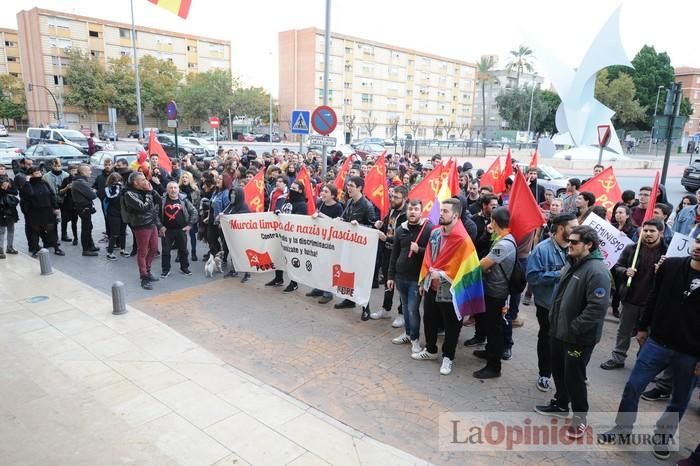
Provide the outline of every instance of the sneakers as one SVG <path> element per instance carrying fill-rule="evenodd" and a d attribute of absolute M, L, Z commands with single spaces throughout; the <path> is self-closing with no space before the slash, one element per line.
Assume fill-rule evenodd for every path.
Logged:
<path fill-rule="evenodd" d="M 395 328 L 400 328 L 404 326 L 405 325 L 405 321 L 403 316 L 404 315 L 400 314 L 393 320 L 392 325 L 392 327 Z"/>
<path fill-rule="evenodd" d="M 117 256 L 112 253 L 108 253 L 106 256 L 107 260 L 113 261 L 117 260 Z"/>
<path fill-rule="evenodd" d="M 82 256 L 88 256 L 95 257 L 99 255 L 98 252 L 90 250 L 85 250 L 82 252 Z M 58 254 L 58 251 L 55 253 Z"/>
<path fill-rule="evenodd" d="M 654 445 L 653 453 L 654 457 L 655 457 L 660 460 L 666 460 L 671 457 L 670 456 L 671 454 L 667 445 L 658 444 L 660 445 Z"/>
<path fill-rule="evenodd" d="M 453 361 L 447 357 L 443 357 L 443 358 L 440 370 L 440 374 L 443 375 L 449 375 L 452 371 L 453 365 Z"/>
<path fill-rule="evenodd" d="M 379 309 L 381 310 L 371 313 L 369 317 L 373 320 L 386 319 L 390 318 L 391 314 L 386 310 L 382 308 Z"/>
<path fill-rule="evenodd" d="M 369 305 L 362 307 L 361 321 L 366 321 L 370 319 L 370 310 Z"/>
<path fill-rule="evenodd" d="M 146 290 L 152 290 L 153 288 L 151 282 L 151 281 L 146 278 L 142 278 L 144 279 L 141 279 L 141 287 Z"/>
<path fill-rule="evenodd" d="M 512 328 L 519 328 L 524 326 L 524 321 L 521 319 L 517 318 L 511 321 Z"/>
<path fill-rule="evenodd" d="M 251 274 L 247 272 L 245 274 L 244 272 L 242 279 L 241 278 L 241 283 L 246 283 L 251 278 Z"/>
<path fill-rule="evenodd" d="M 512 357 L 512 349 L 510 348 L 505 348 L 501 357 L 502 360 L 510 360 Z"/>
<path fill-rule="evenodd" d="M 538 390 L 545 392 L 549 391 L 551 387 L 551 382 L 549 378 L 547 377 L 542 376 L 538 378 L 536 385 Z"/>
<path fill-rule="evenodd" d="M 415 339 L 417 340 L 411 340 L 412 349 L 411 347 L 412 354 L 418 353 L 422 351 L 422 347 L 421 347 L 419 339 Z"/>
<path fill-rule="evenodd" d="M 610 359 L 606 361 L 602 363 L 601 362 L 600 368 L 604 370 L 611 370 L 615 369 L 624 368 L 624 363 L 617 362 L 612 359 Z"/>
<path fill-rule="evenodd" d="M 129 252 L 125 250 L 121 250 L 120 253 L 121 256 L 124 257 L 130 257 L 130 253 Z"/>
<path fill-rule="evenodd" d="M 568 408 L 562 408 L 558 406 L 556 400 L 552 399 L 548 405 L 537 405 L 533 408 L 537 413 L 548 416 L 552 416 L 560 418 L 566 418 L 569 416 L 569 412 Z"/>
<path fill-rule="evenodd" d="M 5 252 L 8 254 L 17 255 L 18 253 L 18 251 L 13 248 L 9 247 L 8 247 Z"/>
<path fill-rule="evenodd" d="M 264 285 L 266 287 L 278 287 L 283 285 L 283 281 L 275 278 L 274 279 Z"/>
<path fill-rule="evenodd" d="M 324 293 L 320 290 L 316 289 L 312 289 L 311 291 L 306 293 L 305 296 L 308 297 L 321 297 L 323 294 Z"/>
<path fill-rule="evenodd" d="M 491 368 L 488 365 L 483 368 L 477 371 L 473 372 L 473 377 L 480 379 L 486 379 L 497 378 L 501 376 L 501 372 Z"/>
<path fill-rule="evenodd" d="M 420 352 L 414 353 L 410 356 L 414 359 L 417 360 L 437 360 L 438 358 L 438 354 L 436 353 L 431 353 L 426 349 L 422 349 Z"/>
<path fill-rule="evenodd" d="M 326 304 L 331 301 L 332 301 L 333 298 L 332 295 L 324 295 L 326 296 L 322 296 L 318 301 L 319 304 Z"/>
<path fill-rule="evenodd" d="M 577 439 L 582 438 L 585 434 L 588 426 L 584 420 L 574 418 L 569 426 L 566 431 L 566 436 L 570 439 Z"/>
<path fill-rule="evenodd" d="M 56 256 L 65 256 L 65 252 L 59 248 L 56 248 L 54 252 Z M 85 255 L 85 253 L 82 254 Z M 93 254 L 96 255 L 98 254 Z"/>
<path fill-rule="evenodd" d="M 486 351 L 486 350 L 481 349 L 483 350 L 475 350 L 473 351 L 473 355 L 481 359 L 486 360 L 488 359 L 488 355 Z"/>
<path fill-rule="evenodd" d="M 670 394 L 663 391 L 655 387 L 642 393 L 641 398 L 646 401 L 661 401 L 670 399 Z"/>
<path fill-rule="evenodd" d="M 290 282 L 287 286 L 283 291 L 285 293 L 290 293 L 297 290 L 298 289 L 298 285 L 296 282 L 290 281 Z"/>
<path fill-rule="evenodd" d="M 398 345 L 407 344 L 411 342 L 411 341 L 409 337 L 406 333 L 403 333 L 403 334 L 397 337 L 392 339 L 392 343 Z"/>
<path fill-rule="evenodd" d="M 144 278 L 150 282 L 158 282 L 159 280 L 159 278 L 155 276 L 149 271 L 149 273 L 147 277 Z"/>
<path fill-rule="evenodd" d="M 353 308 L 357 305 L 354 302 L 347 299 L 345 299 L 339 303 L 335 304 L 334 307 L 336 309 L 346 309 Z"/>
<path fill-rule="evenodd" d="M 170 275 L 170 271 L 169 270 L 167 271 L 162 271 L 161 276 L 160 274 L 160 279 L 164 279 L 168 277 Z"/>
<path fill-rule="evenodd" d="M 485 344 L 485 338 L 480 338 L 474 337 L 465 341 L 464 344 L 465 347 L 480 346 L 481 346 Z"/>
<path fill-rule="evenodd" d="M 191 276 L 192 274 L 192 272 L 188 269 L 181 269 L 181 273 L 186 276 Z"/>

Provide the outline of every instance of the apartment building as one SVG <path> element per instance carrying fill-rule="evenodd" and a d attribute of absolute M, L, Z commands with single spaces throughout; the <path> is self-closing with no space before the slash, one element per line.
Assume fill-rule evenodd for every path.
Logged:
<path fill-rule="evenodd" d="M 485 117 L 486 121 L 484 138 L 490 139 L 499 137 L 499 132 L 505 130 L 525 131 L 528 128 L 512 128 L 509 123 L 500 117 L 496 101 L 497 97 L 516 88 L 527 88 L 531 90 L 535 87 L 542 86 L 544 82 L 543 77 L 529 73 L 521 73 L 519 80 L 518 82 L 516 70 L 509 71 L 505 69 L 494 70 L 489 73 L 490 79 L 484 83 L 485 107 Z M 475 130 L 483 131 L 482 127 L 484 119 L 484 115 L 482 97 L 482 89 L 481 82 L 477 84 L 475 96 L 473 124 Z"/>
<path fill-rule="evenodd" d="M 64 104 L 64 76 L 68 62 L 65 51 L 69 48 L 77 48 L 108 65 L 110 59 L 133 55 L 130 24 L 121 23 L 60 12 L 35 8 L 17 13 L 19 45 L 22 72 L 25 84 L 34 83 L 33 90 L 26 93 L 28 117 L 31 125 L 57 124 L 57 106 L 64 118 L 64 124 L 72 128 L 86 126 L 99 131 L 109 123 L 107 109 L 99 109 L 87 116 L 82 110 Z M 205 72 L 214 68 L 231 69 L 231 49 L 229 41 L 183 34 L 140 26 L 136 26 L 137 52 L 139 58 L 146 55 L 173 62 L 180 72 Z M 137 120 L 127 121 L 118 117 L 117 128 L 121 134 L 137 126 Z M 158 126 L 158 121 L 150 119 L 146 114 L 144 126 Z M 56 98 L 55 105 L 51 93 Z"/>
<path fill-rule="evenodd" d="M 477 67 L 471 63 L 340 34 L 333 33 L 330 46 L 328 103 L 337 112 L 339 124 L 333 136 L 346 141 L 368 136 L 390 138 L 397 133 L 399 137 L 429 138 L 468 137 L 471 125 Z M 289 133 L 289 119 L 293 109 L 312 109 L 323 103 L 324 31 L 314 28 L 279 32 L 279 98 L 281 131 Z"/>
<path fill-rule="evenodd" d="M 681 82 L 683 95 L 689 99 L 693 110 L 693 114 L 689 116 L 683 131 L 683 139 L 684 141 L 700 132 L 700 68 L 684 67 L 676 67 L 675 72 L 676 82 Z M 659 108 L 664 107 L 660 101 Z"/>
<path fill-rule="evenodd" d="M 18 34 L 17 30 L 0 28 L 0 74 L 10 74 L 17 77 L 21 77 L 21 65 L 18 40 Z"/>

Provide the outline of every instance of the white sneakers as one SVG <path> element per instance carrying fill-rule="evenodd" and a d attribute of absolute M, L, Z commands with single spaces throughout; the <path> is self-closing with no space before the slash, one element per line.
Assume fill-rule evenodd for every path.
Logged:
<path fill-rule="evenodd" d="M 380 310 L 372 313 L 370 315 L 370 319 L 375 320 L 383 319 L 387 319 L 391 317 L 390 313 L 381 307 Z"/>
<path fill-rule="evenodd" d="M 416 353 L 412 353 L 411 357 L 416 360 L 437 360 L 438 356 L 437 352 L 435 353 L 431 353 L 426 350 L 428 349 L 422 349 L 422 350 Z"/>
<path fill-rule="evenodd" d="M 404 318 L 402 314 L 399 314 L 394 320 L 392 323 L 392 327 L 395 328 L 399 328 L 404 326 L 405 324 Z"/>
<path fill-rule="evenodd" d="M 412 354 L 414 353 L 418 353 L 423 350 L 422 349 L 419 339 L 415 339 L 417 340 L 411 340 L 412 350 Z"/>
<path fill-rule="evenodd" d="M 408 335 L 404 332 L 404 333 L 397 337 L 393 339 L 392 338 L 392 343 L 398 345 L 406 344 L 410 342 L 412 342 L 411 341 Z"/>
<path fill-rule="evenodd" d="M 442 364 L 440 370 L 440 374 L 443 375 L 449 375 L 452 371 L 453 365 L 453 361 L 447 357 L 443 357 Z"/>

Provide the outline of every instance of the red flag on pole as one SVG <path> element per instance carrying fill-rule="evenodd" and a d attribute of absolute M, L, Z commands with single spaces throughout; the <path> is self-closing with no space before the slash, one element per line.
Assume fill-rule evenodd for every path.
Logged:
<path fill-rule="evenodd" d="M 645 222 L 653 218 L 653 213 L 657 200 L 658 193 L 660 180 L 660 176 L 659 171 L 657 171 L 650 198 L 644 217 L 643 222 Z"/>
<path fill-rule="evenodd" d="M 159 6 L 175 14 L 183 19 L 187 18 L 191 4 L 191 0 L 148 0 L 149 2 Z"/>
<path fill-rule="evenodd" d="M 366 176 L 365 180 L 364 191 L 365 196 L 378 208 L 382 219 L 389 213 L 389 203 L 388 190 L 386 184 L 386 175 L 385 152 L 376 160 L 375 164 Z"/>
<path fill-rule="evenodd" d="M 352 163 L 352 156 L 353 155 L 349 154 L 341 166 L 337 175 L 334 182 L 337 189 L 340 194 L 345 186 L 345 181 L 350 168 Z"/>
<path fill-rule="evenodd" d="M 500 154 L 482 176 L 480 180 L 480 186 L 489 186 L 494 189 L 494 193 L 498 193 L 502 191 L 500 177 L 501 179 Z"/>
<path fill-rule="evenodd" d="M 457 171 L 457 165 L 455 160 L 451 158 L 445 168 L 447 175 L 447 179 L 448 187 L 451 193 L 450 195 L 453 196 L 458 194 L 460 190 L 459 185 L 459 175 Z"/>
<path fill-rule="evenodd" d="M 528 168 L 537 168 L 538 166 L 539 158 L 538 153 L 536 147 L 531 160 Z"/>
<path fill-rule="evenodd" d="M 417 184 L 413 188 L 409 193 L 408 198 L 412 200 L 421 200 L 423 205 L 422 217 L 426 217 L 430 212 L 433 203 L 439 191 L 441 184 L 441 176 L 443 169 L 443 165 L 439 164 L 426 176 Z"/>
<path fill-rule="evenodd" d="M 255 212 L 259 213 L 264 211 L 265 193 L 264 170 L 260 170 L 258 173 L 243 189 L 245 201 L 251 212 Z"/>
<path fill-rule="evenodd" d="M 149 157 L 154 154 L 158 155 L 158 165 L 164 169 L 169 173 L 167 174 L 172 174 L 172 165 L 170 159 L 157 139 L 155 133 L 152 129 L 149 136 L 148 149 Z"/>
<path fill-rule="evenodd" d="M 513 173 L 513 169 L 512 162 L 511 151 L 509 147 L 506 158 L 506 159 L 503 171 L 501 172 L 500 183 L 501 183 L 499 187 L 501 191 L 493 191 L 497 194 L 501 193 L 505 191 L 506 183 L 506 179 L 510 177 Z"/>
<path fill-rule="evenodd" d="M 308 172 L 305 165 L 302 165 L 298 172 L 296 182 L 300 183 L 304 185 L 304 192 L 306 197 L 307 203 L 307 209 L 308 215 L 313 215 L 316 211 L 316 206 L 313 186 Z"/>
<path fill-rule="evenodd" d="M 515 176 L 515 180 L 510 195 L 508 206 L 510 213 L 510 230 L 517 242 L 533 230 L 543 225 L 546 221 L 521 171 L 519 169 Z"/>
<path fill-rule="evenodd" d="M 580 192 L 590 192 L 594 194 L 596 198 L 595 204 L 605 207 L 608 212 L 608 217 L 611 218 L 614 214 L 613 210 L 615 205 L 622 200 L 620 188 L 611 165 L 602 172 L 590 179 L 580 187 Z"/>

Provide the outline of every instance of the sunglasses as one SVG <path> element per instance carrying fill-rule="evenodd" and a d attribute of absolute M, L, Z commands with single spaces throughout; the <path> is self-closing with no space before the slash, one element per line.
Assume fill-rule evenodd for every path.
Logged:
<path fill-rule="evenodd" d="M 574 246 L 577 245 L 582 242 L 581 240 L 577 240 L 569 239 L 569 243 Z"/>

